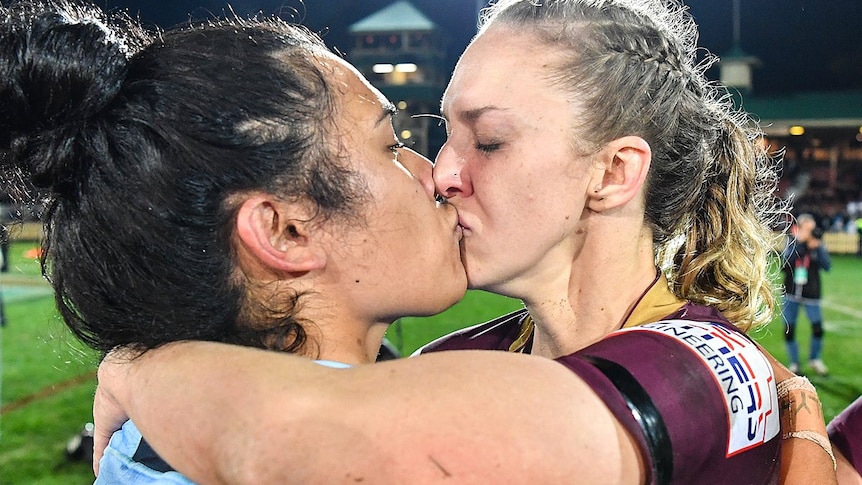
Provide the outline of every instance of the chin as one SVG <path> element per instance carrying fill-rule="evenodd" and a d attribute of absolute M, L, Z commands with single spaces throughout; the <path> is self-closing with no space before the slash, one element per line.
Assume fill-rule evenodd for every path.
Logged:
<path fill-rule="evenodd" d="M 475 265 L 471 265 L 465 262 L 465 266 L 467 281 L 467 285 L 468 289 L 488 290 L 488 286 L 489 282 L 485 281 L 481 272 L 476 269 Z"/>
<path fill-rule="evenodd" d="M 454 281 L 447 283 L 453 291 L 449 294 L 447 299 L 441 303 L 441 306 L 435 310 L 429 313 L 429 315 L 434 315 L 445 311 L 459 302 L 464 298 L 467 288 L 466 279 L 462 277 L 458 283 Z"/>
<path fill-rule="evenodd" d="M 513 295 L 510 290 L 506 285 L 508 281 L 502 282 L 498 280 L 490 281 L 481 275 L 471 275 L 468 271 L 468 289 L 473 290 L 479 290 L 511 298 L 521 299 L 521 296 Z"/>

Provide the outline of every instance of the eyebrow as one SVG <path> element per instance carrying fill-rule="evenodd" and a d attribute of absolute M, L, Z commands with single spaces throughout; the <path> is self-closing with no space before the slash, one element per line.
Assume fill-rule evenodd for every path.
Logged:
<path fill-rule="evenodd" d="M 379 126 L 384 120 L 390 117 L 394 117 L 397 112 L 397 108 L 391 102 L 383 105 L 380 116 L 378 118 L 375 123 L 375 127 Z"/>
<path fill-rule="evenodd" d="M 457 115 L 459 119 L 469 123 L 474 123 L 486 113 L 494 111 L 509 111 L 507 109 L 492 105 L 482 107 L 458 112 Z M 443 116 L 448 119 L 447 113 L 443 112 Z"/>

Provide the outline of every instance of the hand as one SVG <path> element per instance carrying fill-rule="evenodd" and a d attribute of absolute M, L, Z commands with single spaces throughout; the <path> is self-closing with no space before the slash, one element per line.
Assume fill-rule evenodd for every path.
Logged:
<path fill-rule="evenodd" d="M 119 405 L 117 401 L 106 391 L 102 385 L 98 385 L 95 396 L 93 410 L 95 428 L 94 435 L 93 469 L 95 476 L 99 476 L 99 464 L 102 457 L 111 437 L 115 431 L 119 430 L 128 417 Z"/>
<path fill-rule="evenodd" d="M 98 385 L 95 393 L 93 411 L 95 429 L 94 436 L 93 470 L 97 477 L 99 473 L 99 463 L 113 433 L 121 428 L 123 424 L 129 417 L 121 405 L 115 393 L 121 391 L 126 381 L 125 376 L 132 366 L 129 359 L 132 354 L 128 350 L 120 349 L 109 353 L 101 363 L 98 370 Z"/>

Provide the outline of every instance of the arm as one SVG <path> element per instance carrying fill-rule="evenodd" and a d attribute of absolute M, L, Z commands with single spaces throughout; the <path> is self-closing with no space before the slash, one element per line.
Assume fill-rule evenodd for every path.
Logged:
<path fill-rule="evenodd" d="M 643 480 L 634 443 L 584 382 L 553 360 L 498 352 L 464 352 L 437 354 L 347 369 L 330 369 L 290 355 L 211 343 L 187 342 L 148 352 L 132 364 L 110 363 L 100 367 L 100 396 L 128 411 L 158 453 L 194 480 L 207 483 L 330 483 L 365 478 L 394 483 L 443 481 L 469 483 L 516 482 L 561 483 L 576 477 L 583 483 L 639 483 Z"/>
<path fill-rule="evenodd" d="M 791 236 L 785 236 L 783 246 L 780 252 L 780 261 L 782 265 L 787 264 L 795 249 L 796 239 Z"/>
<path fill-rule="evenodd" d="M 647 475 L 691 483 L 720 478 L 735 484 L 742 478 L 778 476 L 778 415 L 771 369 L 753 344 L 714 324 L 671 321 L 650 329 L 617 332 L 583 351 L 554 361 L 518 354 L 475 351 L 447 352 L 345 370 L 327 369 L 294 356 L 208 343 L 179 343 L 149 353 L 131 365 L 106 362 L 100 368 L 100 396 L 128 411 L 155 449 L 175 467 L 195 479 L 214 483 L 339 481 L 354 477 L 391 482 L 447 480 L 461 482 L 569 482 L 575 475 L 580 483 L 642 483 Z M 740 358 L 747 361 L 746 369 L 729 370 Z M 726 362 L 719 356 L 728 346 L 734 348 Z M 690 409 L 698 409 L 697 419 L 691 418 Z"/>
<path fill-rule="evenodd" d="M 817 247 L 816 249 L 820 265 L 823 270 L 827 272 L 831 270 L 831 259 L 828 250 L 826 246 L 822 241 L 818 241 Z"/>
<path fill-rule="evenodd" d="M 781 453 L 781 485 L 807 484 L 812 483 L 833 484 L 837 483 L 832 461 L 828 454 L 818 445 L 812 441 L 801 439 L 785 439 L 782 444 Z M 782 434 L 794 431 L 813 431 L 826 436 L 826 430 L 819 401 L 815 392 L 810 406 L 793 405 L 785 399 L 779 403 L 780 410 L 782 417 Z M 765 350 L 760 348 L 771 364 L 777 382 L 782 383 L 797 376 L 789 371 L 784 365 Z M 836 454 L 840 470 L 841 460 Z"/>

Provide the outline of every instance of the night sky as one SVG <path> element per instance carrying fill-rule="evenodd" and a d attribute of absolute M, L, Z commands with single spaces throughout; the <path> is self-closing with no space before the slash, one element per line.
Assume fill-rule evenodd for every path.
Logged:
<path fill-rule="evenodd" d="M 741 44 L 744 51 L 759 58 L 763 64 L 754 71 L 754 90 L 756 94 L 777 94 L 798 91 L 862 89 L 862 0 L 741 0 Z M 346 51 L 351 45 L 346 32 L 349 25 L 390 4 L 393 0 L 235 0 L 229 3 L 240 16 L 260 11 L 266 14 L 281 12 L 282 16 L 298 12 L 290 18 L 298 19 L 316 31 L 323 33 L 328 46 Z M 200 19 L 223 14 L 227 0 L 95 0 L 104 8 L 126 8 L 145 23 L 168 27 L 186 21 L 190 18 Z M 413 4 L 444 30 L 448 30 L 453 41 L 450 47 L 452 63 L 475 31 L 477 6 L 475 0 L 412 0 Z M 732 0 L 686 0 L 687 5 L 700 26 L 700 45 L 719 56 L 731 48 L 733 31 Z M 709 76 L 718 77 L 714 69 Z"/>

